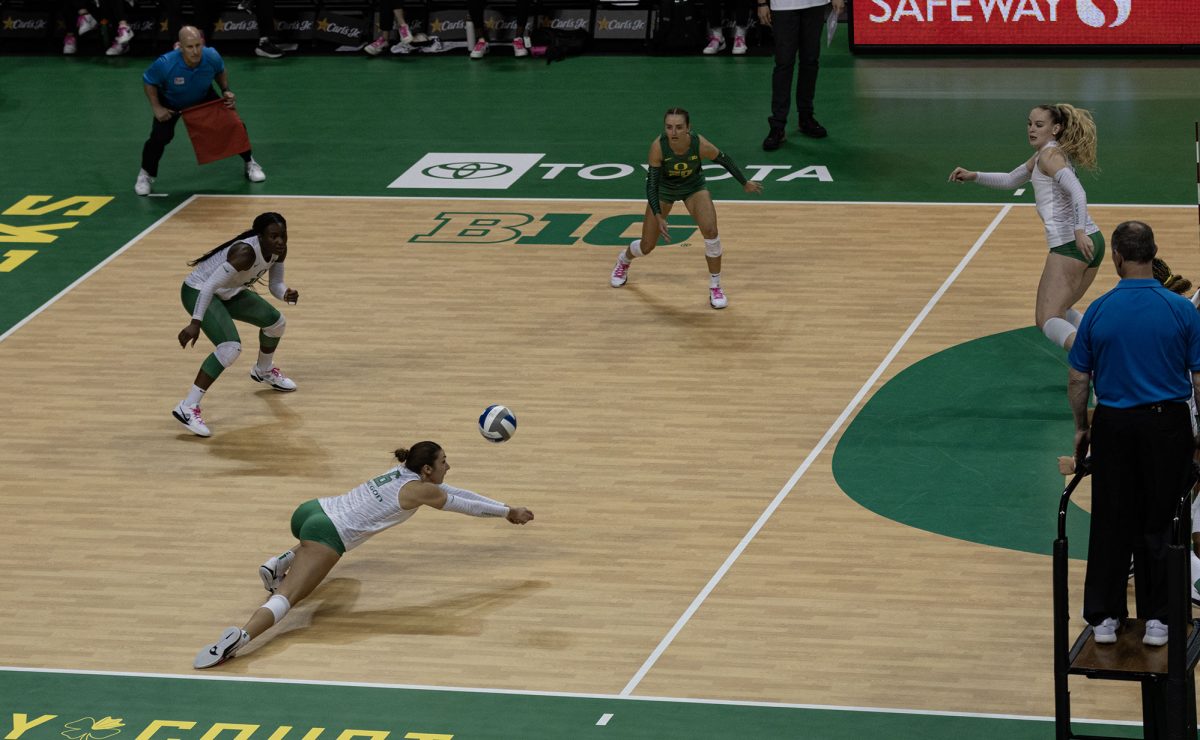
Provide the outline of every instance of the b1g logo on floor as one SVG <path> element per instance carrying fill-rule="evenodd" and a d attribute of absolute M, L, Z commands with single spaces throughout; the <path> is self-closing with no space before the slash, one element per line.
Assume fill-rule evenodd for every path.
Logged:
<path fill-rule="evenodd" d="M 544 154 L 515 153 L 442 153 L 438 152 L 425 155 L 387 187 L 392 188 L 503 189 L 507 189 L 540 161 Z"/>

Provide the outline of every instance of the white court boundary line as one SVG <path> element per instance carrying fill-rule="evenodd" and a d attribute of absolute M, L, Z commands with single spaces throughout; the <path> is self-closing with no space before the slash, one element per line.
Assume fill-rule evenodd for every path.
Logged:
<path fill-rule="evenodd" d="M 482 196 L 473 197 L 457 195 L 452 196 L 368 195 L 322 195 L 282 194 L 278 195 L 260 194 L 194 194 L 191 198 L 271 199 L 352 200 L 385 201 L 440 201 L 555 202 L 645 203 L 647 199 L 609 198 L 500 197 Z M 938 201 L 851 201 L 829 200 L 747 200 L 741 199 L 731 200 L 713 199 L 718 204 L 800 205 L 903 206 L 998 207 L 1035 207 L 1035 203 Z M 1089 208 L 1152 208 L 1156 209 L 1193 208 L 1192 204 L 1151 204 L 1089 203 Z"/>
<path fill-rule="evenodd" d="M 52 305 L 107 264 L 122 254 L 147 235 L 164 223 L 176 213 L 198 197 L 193 194 L 154 222 L 134 237 L 124 245 L 79 277 L 73 282 L 0 335 L 0 343 Z"/>
<path fill-rule="evenodd" d="M 733 700 L 717 700 L 682 697 L 630 696 L 612 694 L 440 686 L 411 684 L 399 684 L 233 676 L 154 673 L 0 666 L 0 672 L 56 674 L 204 681 L 256 683 L 293 685 L 464 693 L 578 699 L 598 699 L 602 700 L 793 709 L 863 713 L 1049 722 L 1053 722 L 1056 718 L 1042 716 L 929 710 Z M 1141 722 L 1121 720 L 1104 720 L 1072 718 L 1072 723 L 1132 726 L 1141 726 Z"/>
<path fill-rule="evenodd" d="M 630 695 L 681 631 L 805 473 L 825 448 L 951 285 L 958 277 L 1012 208 L 1011 204 L 1003 207 L 914 319 L 892 348 L 785 484 L 674 625 L 620 693 L 623 697 Z"/>

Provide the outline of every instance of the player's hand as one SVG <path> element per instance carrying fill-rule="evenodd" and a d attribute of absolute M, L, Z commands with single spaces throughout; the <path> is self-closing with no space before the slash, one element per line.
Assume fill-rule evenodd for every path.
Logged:
<path fill-rule="evenodd" d="M 956 167 L 949 176 L 948 181 L 953 182 L 963 182 L 974 181 L 977 177 L 977 172 L 971 171 L 961 167 Z"/>
<path fill-rule="evenodd" d="M 772 15 L 768 4 L 766 5 L 759 5 L 757 8 L 757 14 L 759 22 L 763 25 L 770 27 L 772 24 Z"/>
<path fill-rule="evenodd" d="M 666 219 L 660 214 L 656 214 L 660 234 L 665 242 L 671 242 L 671 239 Z"/>
<path fill-rule="evenodd" d="M 168 122 L 172 116 L 175 115 L 175 112 L 162 106 L 153 107 L 153 114 L 156 120 L 160 122 Z"/>
<path fill-rule="evenodd" d="M 235 94 L 231 91 L 226 90 L 223 94 L 223 98 L 224 104 L 227 108 L 234 109 L 236 108 L 236 98 Z"/>
<path fill-rule="evenodd" d="M 1080 230 L 1075 232 L 1076 236 L 1076 245 L 1080 252 L 1088 263 L 1090 263 L 1094 255 L 1092 242 L 1083 231 Z"/>
<path fill-rule="evenodd" d="M 529 509 L 521 507 L 510 507 L 509 512 L 505 518 L 511 523 L 522 525 L 534 519 L 534 515 Z"/>
<path fill-rule="evenodd" d="M 294 289 L 287 289 L 284 294 L 284 298 L 285 302 L 293 305 L 298 302 L 298 291 Z"/>
<path fill-rule="evenodd" d="M 194 345 L 200 333 L 200 323 L 194 320 L 178 334 L 178 340 L 182 348 L 187 348 L 189 342 Z"/>
<path fill-rule="evenodd" d="M 760 182 L 753 180 L 749 180 L 744 184 L 743 188 L 746 193 L 763 193 L 763 187 Z"/>

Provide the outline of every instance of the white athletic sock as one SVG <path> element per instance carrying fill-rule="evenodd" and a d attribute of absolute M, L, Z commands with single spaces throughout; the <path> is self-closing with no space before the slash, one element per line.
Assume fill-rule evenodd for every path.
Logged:
<path fill-rule="evenodd" d="M 184 401 L 184 406 L 190 408 L 200 405 L 201 400 L 206 391 L 193 384 L 190 390 Z"/>
<path fill-rule="evenodd" d="M 268 373 L 274 365 L 273 360 L 273 353 L 265 353 L 260 350 L 256 364 L 256 368 L 261 374 Z"/>
<path fill-rule="evenodd" d="M 1073 308 L 1069 308 L 1066 313 L 1065 319 L 1075 327 L 1078 328 L 1083 318 L 1083 314 Z"/>
<path fill-rule="evenodd" d="M 625 251 L 623 250 L 618 256 L 618 260 L 620 263 L 628 265 L 631 261 L 625 256 Z"/>
<path fill-rule="evenodd" d="M 720 286 L 720 273 L 710 274 L 710 289 L 715 288 Z"/>

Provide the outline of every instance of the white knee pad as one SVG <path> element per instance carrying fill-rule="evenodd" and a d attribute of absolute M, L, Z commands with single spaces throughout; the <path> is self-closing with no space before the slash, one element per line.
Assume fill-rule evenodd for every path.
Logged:
<path fill-rule="evenodd" d="M 224 368 L 230 367 L 237 359 L 241 352 L 241 345 L 237 342 L 224 342 L 217 345 L 213 353 Z"/>
<path fill-rule="evenodd" d="M 1067 340 L 1076 332 L 1076 328 L 1068 321 L 1059 317 L 1052 317 L 1046 321 L 1042 328 L 1043 334 L 1060 347 L 1065 347 Z"/>
<path fill-rule="evenodd" d="M 704 239 L 706 256 L 710 258 L 716 258 L 722 256 L 722 247 L 719 236 L 712 239 Z"/>
<path fill-rule="evenodd" d="M 640 257 L 644 256 L 641 247 L 642 241 L 640 239 L 632 241 L 628 248 L 631 255 L 635 257 Z"/>
<path fill-rule="evenodd" d="M 283 336 L 286 325 L 286 318 L 281 314 L 279 320 L 270 326 L 262 328 L 261 330 L 266 336 L 274 338 L 279 338 Z"/>
<path fill-rule="evenodd" d="M 279 594 L 273 594 L 262 607 L 270 611 L 273 615 L 275 623 L 278 623 L 286 614 L 290 609 L 291 605 L 287 598 Z"/>

